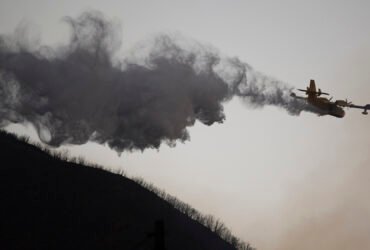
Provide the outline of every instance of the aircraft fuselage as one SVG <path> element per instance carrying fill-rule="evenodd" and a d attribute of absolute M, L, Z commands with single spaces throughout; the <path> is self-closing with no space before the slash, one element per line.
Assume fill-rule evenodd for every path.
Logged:
<path fill-rule="evenodd" d="M 309 103 L 317 108 L 324 114 L 334 116 L 338 118 L 342 118 L 345 116 L 345 112 L 343 108 L 340 107 L 326 98 L 322 97 L 310 96 L 307 99 L 308 103 Z"/>

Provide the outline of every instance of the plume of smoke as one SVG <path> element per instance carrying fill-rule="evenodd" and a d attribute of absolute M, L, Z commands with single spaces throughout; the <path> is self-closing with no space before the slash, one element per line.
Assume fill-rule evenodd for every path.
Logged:
<path fill-rule="evenodd" d="M 178 141 L 184 141 L 190 138 L 186 127 L 192 126 L 197 120 L 207 125 L 224 122 L 223 103 L 235 96 L 243 97 L 253 108 L 271 104 L 286 109 L 291 115 L 298 115 L 302 110 L 311 111 L 309 106 L 290 97 L 291 87 L 255 71 L 248 65 L 235 58 L 222 58 L 216 50 L 195 43 L 191 46 L 184 46 L 173 37 L 166 35 L 159 36 L 154 40 L 150 50 L 140 61 L 131 60 L 127 58 L 120 60 L 113 59 L 120 46 L 120 33 L 115 25 L 98 12 L 86 12 L 76 18 L 65 18 L 72 31 L 70 43 L 57 49 L 44 46 L 30 46 L 24 35 L 0 36 L 0 127 L 12 122 L 29 122 L 33 124 L 43 142 L 53 146 L 64 144 L 84 144 L 89 140 L 108 145 L 118 152 L 137 149 L 158 148 L 162 142 L 173 145 Z"/>

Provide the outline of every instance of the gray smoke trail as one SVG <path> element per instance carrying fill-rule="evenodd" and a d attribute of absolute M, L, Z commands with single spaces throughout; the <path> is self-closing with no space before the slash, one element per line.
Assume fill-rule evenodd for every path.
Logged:
<path fill-rule="evenodd" d="M 286 109 L 290 114 L 297 115 L 303 110 L 312 111 L 307 105 L 290 97 L 291 87 L 254 71 L 251 67 L 235 58 L 222 58 L 215 50 L 200 45 L 189 48 L 183 47 L 171 36 L 163 35 L 156 38 L 149 53 L 139 63 L 126 59 L 118 61 L 113 60 L 114 55 L 120 46 L 120 40 L 115 26 L 98 12 L 87 12 L 76 18 L 65 18 L 66 22 L 71 26 L 72 36 L 68 45 L 54 49 L 43 46 L 30 46 L 24 36 L 0 36 L 0 127 L 9 123 L 29 122 L 33 124 L 43 142 L 53 146 L 64 144 L 84 144 L 90 140 L 103 144 L 107 143 L 111 148 L 117 151 L 151 148 L 158 148 L 162 142 L 174 145 L 176 141 L 186 141 L 189 137 L 187 127 L 191 126 L 198 120 L 207 125 L 223 122 L 225 118 L 222 104 L 234 96 L 240 96 L 253 106 L 273 105 Z"/>

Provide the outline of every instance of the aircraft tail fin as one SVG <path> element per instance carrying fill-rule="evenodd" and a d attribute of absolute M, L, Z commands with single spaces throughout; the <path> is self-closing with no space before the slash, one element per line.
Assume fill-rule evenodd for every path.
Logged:
<path fill-rule="evenodd" d="M 312 92 L 316 92 L 316 87 L 315 80 L 311 79 L 310 82 L 309 91 Z"/>

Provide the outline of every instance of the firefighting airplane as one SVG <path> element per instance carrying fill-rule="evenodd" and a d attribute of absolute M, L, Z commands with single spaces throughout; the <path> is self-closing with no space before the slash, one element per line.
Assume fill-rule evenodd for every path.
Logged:
<path fill-rule="evenodd" d="M 366 115 L 368 114 L 367 110 L 370 110 L 370 104 L 363 106 L 355 105 L 350 102 L 346 100 L 337 100 L 333 102 L 331 100 L 332 98 L 328 99 L 324 97 L 319 97 L 322 95 L 329 95 L 329 94 L 321 91 L 321 89 L 316 90 L 315 80 L 310 80 L 310 86 L 305 89 L 298 89 L 298 90 L 306 93 L 307 97 L 297 96 L 295 93 L 291 93 L 291 96 L 295 98 L 305 100 L 314 107 L 318 109 L 320 115 L 331 115 L 342 119 L 345 115 L 344 107 L 353 108 L 363 109 L 362 114 Z"/>

